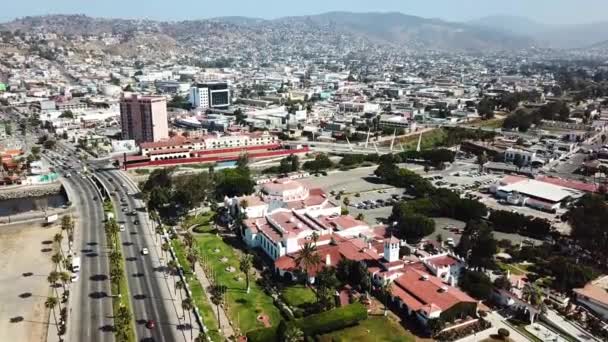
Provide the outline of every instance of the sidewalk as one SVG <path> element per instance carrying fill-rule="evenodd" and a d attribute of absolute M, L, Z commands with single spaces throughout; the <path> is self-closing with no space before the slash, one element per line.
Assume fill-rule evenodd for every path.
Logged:
<path fill-rule="evenodd" d="M 203 288 L 208 301 L 211 306 L 217 313 L 217 306 L 214 305 L 211 300 L 211 295 L 208 289 L 211 285 L 210 281 L 203 270 L 202 266 L 199 262 L 197 267 L 194 273 L 197 279 L 200 283 Z M 220 306 L 220 319 L 222 335 L 227 339 L 229 339 L 234 336 L 236 336 L 235 332 L 226 313 L 224 308 Z"/>
<path fill-rule="evenodd" d="M 512 341 L 517 342 L 529 342 L 529 339 L 503 322 L 504 318 L 495 312 L 491 312 L 484 318 L 492 324 L 491 328 L 485 330 L 458 340 L 455 342 L 476 342 L 488 338 L 492 335 L 496 335 L 499 328 L 507 329 L 510 333 L 509 337 Z"/>
<path fill-rule="evenodd" d="M 576 339 L 578 341 L 584 341 L 582 342 L 591 341 L 600 341 L 600 340 L 572 323 L 573 322 L 567 320 L 556 312 L 548 308 L 545 318 Z"/>

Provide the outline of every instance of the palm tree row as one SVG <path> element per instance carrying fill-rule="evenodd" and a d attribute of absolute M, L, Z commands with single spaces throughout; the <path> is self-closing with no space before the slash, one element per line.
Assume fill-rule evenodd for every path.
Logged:
<path fill-rule="evenodd" d="M 130 339 L 128 337 L 132 318 L 130 312 L 127 307 L 126 307 L 121 304 L 114 318 L 114 329 L 115 337 L 118 342 L 126 342 Z"/>

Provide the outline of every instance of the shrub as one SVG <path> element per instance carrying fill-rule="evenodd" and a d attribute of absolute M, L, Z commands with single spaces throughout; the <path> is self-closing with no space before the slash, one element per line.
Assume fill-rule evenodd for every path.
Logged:
<path fill-rule="evenodd" d="M 337 330 L 357 324 L 361 320 L 367 319 L 367 310 L 361 303 L 354 303 L 346 306 L 321 313 L 302 318 L 287 324 L 295 324 L 308 336 L 313 336 L 326 333 Z M 266 328 L 253 330 L 247 333 L 247 337 L 248 341 L 257 342 L 277 341 L 277 327 Z"/>
<path fill-rule="evenodd" d="M 499 328 L 498 330 L 498 334 L 502 340 L 506 340 L 509 337 L 510 333 L 507 329 L 503 328 Z"/>

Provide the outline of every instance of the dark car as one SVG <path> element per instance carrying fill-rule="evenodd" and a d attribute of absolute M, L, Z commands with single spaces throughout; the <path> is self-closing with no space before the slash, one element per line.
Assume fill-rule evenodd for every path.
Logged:
<path fill-rule="evenodd" d="M 145 327 L 146 325 L 146 328 L 150 329 L 154 329 L 156 326 L 156 321 L 151 319 L 147 321 Z"/>

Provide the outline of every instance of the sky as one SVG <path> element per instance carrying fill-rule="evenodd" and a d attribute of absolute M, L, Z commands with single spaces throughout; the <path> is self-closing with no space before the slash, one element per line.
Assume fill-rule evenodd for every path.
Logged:
<path fill-rule="evenodd" d="M 375 11 L 395 11 L 430 18 L 439 18 L 452 21 L 465 21 L 491 15 L 506 15 L 525 16 L 542 23 L 555 24 L 574 24 L 608 20 L 608 0 L 372 0 L 308 0 L 304 1 L 282 0 L 1 0 L 8 3 L 0 6 L 0 21 L 7 21 L 18 17 L 49 14 L 84 14 L 95 17 L 128 18 L 145 18 L 159 20 L 175 20 L 198 19 L 225 16 L 244 16 L 270 19 L 285 16 L 309 15 L 332 11 L 370 12 Z"/>

